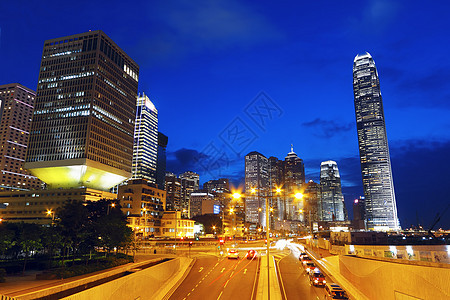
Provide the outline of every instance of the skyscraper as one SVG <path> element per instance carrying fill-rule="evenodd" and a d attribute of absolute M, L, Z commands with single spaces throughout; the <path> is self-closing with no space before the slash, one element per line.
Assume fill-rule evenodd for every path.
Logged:
<path fill-rule="evenodd" d="M 353 77 L 354 99 L 357 129 L 362 175 L 366 206 L 367 227 L 371 230 L 396 230 L 400 229 L 398 218 L 388 144 L 385 123 L 383 106 L 378 75 L 374 60 L 369 53 L 355 56 L 353 67 Z"/>
<path fill-rule="evenodd" d="M 158 188 L 163 190 L 165 189 L 165 185 L 166 163 L 166 148 L 168 144 L 168 137 L 160 132 L 158 132 L 158 137 L 157 158 L 157 162 L 156 181 Z"/>
<path fill-rule="evenodd" d="M 293 151 L 293 147 L 291 144 L 291 152 L 288 153 L 283 163 L 284 183 L 284 191 L 286 199 L 286 213 L 287 219 L 294 220 L 302 220 L 302 214 L 300 213 L 300 209 L 303 209 L 303 201 L 296 200 L 294 196 L 297 192 L 299 192 L 302 186 L 305 182 L 305 172 L 303 160 L 297 156 L 297 154 Z"/>
<path fill-rule="evenodd" d="M 28 88 L 17 83 L 0 85 L 0 184 L 0 190 L 22 190 L 39 189 L 41 184 L 39 180 L 24 169 L 24 164 L 29 136 L 32 115 L 36 96 L 35 92 Z"/>
<path fill-rule="evenodd" d="M 199 176 L 196 172 L 189 171 L 182 173 L 179 177 L 181 180 L 181 202 L 182 216 L 188 218 L 190 218 L 190 201 L 191 193 L 199 189 Z"/>
<path fill-rule="evenodd" d="M 136 119 L 134 133 L 134 148 L 133 153 L 132 176 L 133 179 L 145 179 L 151 183 L 156 183 L 158 140 L 158 111 L 147 95 L 143 94 L 137 98 Z"/>
<path fill-rule="evenodd" d="M 268 185 L 268 159 L 259 152 L 254 151 L 249 153 L 245 157 L 245 192 L 246 196 L 245 203 L 245 214 L 247 222 L 255 223 L 265 225 L 265 196 L 267 195 Z M 256 193 L 251 193 L 253 188 Z"/>
<path fill-rule="evenodd" d="M 275 192 L 278 188 L 282 189 L 284 184 L 283 167 L 283 162 L 276 157 L 272 156 L 268 158 L 269 168 L 269 188 L 271 192 L 271 207 L 273 208 L 273 212 L 272 225 L 274 220 L 282 220 L 286 219 L 286 214 L 285 216 L 286 211 L 285 207 L 286 207 L 285 203 L 286 197 L 284 197 L 284 194 L 279 194 Z"/>
<path fill-rule="evenodd" d="M 182 210 L 181 205 L 181 179 L 176 176 L 175 174 L 168 172 L 167 172 L 165 176 L 165 181 L 166 201 L 166 210 L 171 211 L 180 211 Z"/>
<path fill-rule="evenodd" d="M 36 100 L 25 167 L 35 176 L 41 179 L 51 188 L 89 187 L 101 190 L 106 190 L 131 177 L 133 150 L 133 141 L 139 66 L 102 31 L 92 31 L 84 33 L 48 40 L 44 44 L 38 83 Z"/>
<path fill-rule="evenodd" d="M 340 176 L 337 164 L 336 162 L 330 160 L 321 163 L 320 179 L 321 197 L 320 213 L 322 221 L 345 221 L 344 208 L 344 198 L 342 194 Z"/>

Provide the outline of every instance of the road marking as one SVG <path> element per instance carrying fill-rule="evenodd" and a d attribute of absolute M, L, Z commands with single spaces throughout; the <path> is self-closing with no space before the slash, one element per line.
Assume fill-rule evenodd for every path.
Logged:
<path fill-rule="evenodd" d="M 234 273 L 234 271 L 230 274 L 230 279 Z"/>
<path fill-rule="evenodd" d="M 197 285 L 194 287 L 198 287 L 198 283 Z"/>
<path fill-rule="evenodd" d="M 218 300 L 219 300 L 223 292 L 223 290 L 219 295 L 217 299 Z"/>
<path fill-rule="evenodd" d="M 227 285 L 230 280 L 227 280 L 224 286 L 225 289 Z"/>
<path fill-rule="evenodd" d="M 194 291 L 196 289 L 194 288 L 190 291 Z"/>
<path fill-rule="evenodd" d="M 217 262 L 214 267 L 216 267 L 219 263 L 220 262 Z"/>
<path fill-rule="evenodd" d="M 191 293 L 188 293 L 187 296 L 190 296 Z"/>
<path fill-rule="evenodd" d="M 201 266 L 198 272 L 202 272 L 204 268 L 202 267 Z"/>
<path fill-rule="evenodd" d="M 220 273 L 223 273 L 224 272 L 226 268 L 224 267 L 221 271 Z"/>
<path fill-rule="evenodd" d="M 246 268 L 243 273 L 244 274 L 246 274 L 247 270 Z"/>

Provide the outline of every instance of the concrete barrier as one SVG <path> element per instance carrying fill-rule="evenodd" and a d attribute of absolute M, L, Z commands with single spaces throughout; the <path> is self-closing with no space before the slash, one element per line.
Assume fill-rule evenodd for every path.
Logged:
<path fill-rule="evenodd" d="M 339 269 L 341 274 L 370 299 L 381 299 L 385 300 L 404 299 L 450 299 L 450 268 L 442 267 L 435 267 L 407 264 L 387 262 L 348 256 L 339 256 Z"/>
<path fill-rule="evenodd" d="M 172 286 L 176 284 L 179 278 L 188 267 L 192 259 L 184 257 L 179 257 L 169 261 L 141 270 L 137 270 L 133 273 L 106 283 L 61 299 L 79 300 L 90 299 L 148 299 L 162 299 Z"/>

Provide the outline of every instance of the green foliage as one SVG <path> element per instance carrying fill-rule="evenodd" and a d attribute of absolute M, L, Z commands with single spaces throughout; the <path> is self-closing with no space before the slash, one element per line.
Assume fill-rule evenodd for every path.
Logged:
<path fill-rule="evenodd" d="M 203 224 L 205 231 L 206 234 L 214 234 L 214 232 L 216 232 L 221 235 L 222 225 L 222 221 L 219 215 L 203 214 L 205 215 L 196 216 L 192 218 L 194 220 L 199 223 Z M 213 226 L 216 226 L 215 230 L 214 231 Z"/>

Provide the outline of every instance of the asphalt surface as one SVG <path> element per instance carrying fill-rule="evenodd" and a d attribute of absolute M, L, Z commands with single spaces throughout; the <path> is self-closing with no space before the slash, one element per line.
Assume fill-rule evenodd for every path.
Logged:
<path fill-rule="evenodd" d="M 299 260 L 292 253 L 281 258 L 275 257 L 278 263 L 282 285 L 281 284 L 282 293 L 287 300 L 296 299 L 314 300 L 323 299 L 325 295 L 323 287 L 316 287 L 310 284 L 308 275 L 304 270 Z M 330 279 L 326 276 L 325 276 L 327 283 Z"/>
<path fill-rule="evenodd" d="M 258 259 L 250 260 L 245 258 L 246 251 L 239 251 L 240 259 L 227 259 L 226 257 L 206 256 L 202 256 L 197 258 L 190 272 L 185 279 L 172 295 L 169 299 L 174 300 L 179 300 L 200 299 L 204 300 L 213 299 L 251 299 L 256 273 L 258 263 Z"/>

